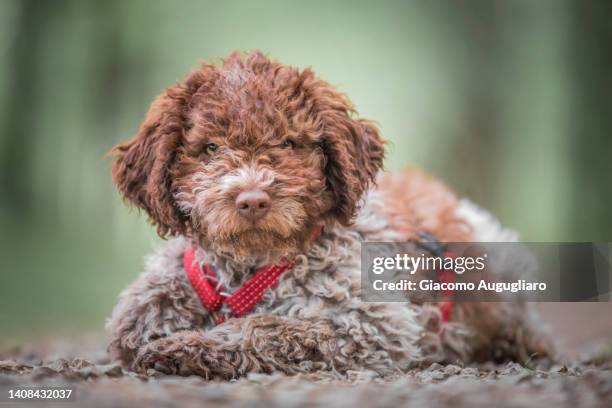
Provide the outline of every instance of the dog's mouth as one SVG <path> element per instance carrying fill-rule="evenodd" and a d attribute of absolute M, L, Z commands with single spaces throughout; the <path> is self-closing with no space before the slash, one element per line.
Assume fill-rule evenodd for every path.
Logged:
<path fill-rule="evenodd" d="M 296 235 L 299 235 L 306 222 L 306 215 L 301 205 L 295 205 L 293 201 L 288 201 L 281 205 L 272 205 L 270 209 L 262 216 L 255 219 L 242 216 L 240 213 L 234 213 L 232 219 L 228 226 L 227 232 L 232 239 L 253 239 L 255 242 L 258 238 L 264 241 L 269 239 L 277 241 L 287 240 Z"/>
<path fill-rule="evenodd" d="M 255 232 L 264 233 L 269 233 L 276 234 L 276 232 L 271 230 L 269 226 L 266 217 L 255 221 L 249 220 L 241 220 L 239 224 L 240 224 L 239 231 L 238 233 L 232 235 L 238 235 L 246 233 L 257 233 Z"/>
<path fill-rule="evenodd" d="M 231 234 L 226 236 L 219 236 L 212 240 L 211 243 L 214 249 L 219 252 L 230 256 L 236 259 L 274 259 L 295 254 L 300 249 L 300 239 L 296 236 L 285 236 L 275 231 L 260 227 L 255 225 L 244 229 L 240 232 Z"/>

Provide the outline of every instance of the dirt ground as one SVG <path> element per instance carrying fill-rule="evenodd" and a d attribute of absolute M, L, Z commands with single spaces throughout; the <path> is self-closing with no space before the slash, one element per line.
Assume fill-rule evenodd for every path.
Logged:
<path fill-rule="evenodd" d="M 437 364 L 390 378 L 381 379 L 368 372 L 355 372 L 341 379 L 331 374 L 289 377 L 256 375 L 230 382 L 206 382 L 197 377 L 175 377 L 151 371 L 149 376 L 141 377 L 110 362 L 104 350 L 104 339 L 100 336 L 90 335 L 75 339 L 49 339 L 22 346 L 0 350 L 0 407 L 45 406 L 40 402 L 7 402 L 7 390 L 27 386 L 62 386 L 74 389 L 73 400 L 49 403 L 48 406 L 119 407 L 148 406 L 164 407 L 241 406 L 359 406 L 472 407 L 506 406 L 515 407 L 537 407 L 544 406 L 567 407 L 579 406 L 612 407 L 612 304 L 602 304 L 586 304 L 542 305 L 543 318 L 549 322 L 560 350 L 567 359 L 548 369 L 531 369 L 512 363 L 501 366 L 460 367 L 455 365 L 443 366 Z"/>

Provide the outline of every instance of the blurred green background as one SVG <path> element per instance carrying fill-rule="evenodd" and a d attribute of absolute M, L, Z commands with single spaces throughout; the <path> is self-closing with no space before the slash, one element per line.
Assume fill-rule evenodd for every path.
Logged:
<path fill-rule="evenodd" d="M 612 159 L 612 2 L 603 1 L 274 1 L 122 0 L 88 1 L 0 0 L 0 305 L 0 343 L 42 334 L 71 333 L 101 328 L 120 291 L 141 271 L 142 257 L 158 239 L 144 217 L 126 208 L 110 182 L 109 163 L 101 157 L 112 145 L 133 136 L 153 97 L 201 62 L 225 56 L 233 50 L 257 48 L 286 63 L 311 68 L 350 96 L 363 116 L 377 121 L 385 137 L 391 140 L 386 167 L 391 170 L 416 164 L 447 181 L 453 188 L 491 210 L 530 241 L 612 240 Z"/>

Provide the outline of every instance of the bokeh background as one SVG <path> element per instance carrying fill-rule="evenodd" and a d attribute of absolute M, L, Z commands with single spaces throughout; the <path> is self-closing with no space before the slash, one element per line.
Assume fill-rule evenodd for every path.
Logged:
<path fill-rule="evenodd" d="M 220 58 L 235 50 L 260 49 L 283 62 L 304 67 L 309 66 L 352 98 L 362 116 L 376 120 L 384 136 L 390 140 L 387 168 L 392 170 L 415 164 L 446 180 L 453 188 L 491 210 L 530 241 L 611 241 L 612 228 L 612 2 L 572 0 L 462 1 L 335 1 L 65 0 L 0 0 L 0 342 L 100 329 L 119 293 L 141 270 L 142 257 L 158 239 L 143 215 L 127 209 L 111 184 L 106 150 L 134 134 L 153 97 L 201 62 Z"/>

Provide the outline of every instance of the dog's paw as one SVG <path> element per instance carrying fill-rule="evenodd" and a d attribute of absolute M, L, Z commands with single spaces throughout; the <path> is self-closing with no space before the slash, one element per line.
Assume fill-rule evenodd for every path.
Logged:
<path fill-rule="evenodd" d="M 152 370 L 166 374 L 186 376 L 195 374 L 205 378 L 210 378 L 210 371 L 202 358 L 203 351 L 202 346 L 199 342 L 194 340 L 194 335 L 177 333 L 170 336 L 156 340 L 142 347 L 139 351 L 131 366 L 132 370 L 141 374 L 146 375 L 150 374 Z"/>
<path fill-rule="evenodd" d="M 289 320 L 267 315 L 259 315 L 248 318 L 243 329 L 244 347 L 252 351 L 261 363 L 264 371 L 271 371 L 274 367 L 289 373 L 296 373 L 306 371 L 311 371 L 310 367 L 319 369 L 326 366 L 332 361 L 337 350 L 338 339 L 336 333 L 330 325 L 323 321 L 303 321 Z"/>
<path fill-rule="evenodd" d="M 155 370 L 167 374 L 174 374 L 178 373 L 180 366 L 180 356 L 176 354 L 179 352 L 180 347 L 174 343 L 174 341 L 167 338 L 163 338 L 145 345 L 138 351 L 137 355 L 132 364 L 131 368 L 135 371 L 142 374 L 146 374 L 150 372 L 149 370 Z"/>

